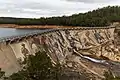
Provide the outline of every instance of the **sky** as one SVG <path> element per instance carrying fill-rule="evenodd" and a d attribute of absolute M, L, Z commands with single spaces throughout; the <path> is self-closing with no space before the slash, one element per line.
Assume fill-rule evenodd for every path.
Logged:
<path fill-rule="evenodd" d="M 120 5 L 120 0 L 0 0 L 0 17 L 12 17 L 29 18 L 38 18 L 43 17 L 60 16 L 66 15 L 68 16 L 74 14 L 80 13 L 84 13 L 88 11 L 91 11 L 95 9 L 105 7 L 109 5 L 113 6 L 116 5 Z"/>

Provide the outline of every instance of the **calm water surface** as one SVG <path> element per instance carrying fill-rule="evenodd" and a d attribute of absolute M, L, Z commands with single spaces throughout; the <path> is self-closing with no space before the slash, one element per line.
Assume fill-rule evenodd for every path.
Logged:
<path fill-rule="evenodd" d="M 13 36 L 17 36 L 31 33 L 38 32 L 44 32 L 48 30 L 44 30 L 34 29 L 21 29 L 7 28 L 0 28 L 0 38 L 4 38 Z"/>

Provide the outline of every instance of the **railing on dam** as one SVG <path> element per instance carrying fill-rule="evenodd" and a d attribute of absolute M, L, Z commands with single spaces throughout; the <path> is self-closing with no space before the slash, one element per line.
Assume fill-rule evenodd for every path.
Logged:
<path fill-rule="evenodd" d="M 8 43 L 13 42 L 18 40 L 19 42 L 19 40 L 31 37 L 44 34 L 52 33 L 58 31 L 72 30 L 85 30 L 98 29 L 105 29 L 116 28 L 114 27 L 75 27 L 73 28 L 64 28 L 52 29 L 48 29 L 44 31 L 43 32 L 39 31 L 34 32 L 25 34 L 23 35 L 11 36 L 0 38 L 0 42 L 7 42 Z"/>

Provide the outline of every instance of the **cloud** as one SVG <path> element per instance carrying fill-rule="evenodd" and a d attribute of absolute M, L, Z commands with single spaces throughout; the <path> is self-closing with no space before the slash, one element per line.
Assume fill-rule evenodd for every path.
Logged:
<path fill-rule="evenodd" d="M 22 2 L 23 1 L 21 0 L 21 2 L 17 3 L 19 2 L 9 1 L 4 1 L 0 3 L 1 6 L 2 4 L 2 7 L 0 7 L 0 13 L 3 14 L 5 13 L 6 14 L 13 16 L 14 13 L 14 17 L 16 15 L 19 17 L 21 17 L 22 14 L 22 18 L 23 17 L 27 16 L 26 15 L 26 14 L 31 15 L 31 16 L 35 15 L 36 17 L 36 15 L 40 17 L 43 16 L 56 16 L 69 15 L 75 13 L 73 12 L 77 12 L 77 13 L 81 11 L 81 12 L 83 11 L 84 13 L 84 11 L 89 9 L 86 7 L 76 7 L 76 3 L 70 3 L 65 1 L 55 0 L 51 1 L 53 2 L 48 2 L 48 0 L 40 1 L 34 1 L 36 0 L 32 1 L 34 0 L 28 1 L 26 0 Z M 84 5 L 81 3 L 79 3 L 79 5 Z M 25 16 L 23 16 L 24 14 L 25 14 Z"/>
<path fill-rule="evenodd" d="M 111 1 L 109 0 L 66 0 L 69 1 L 78 2 L 91 3 L 106 3 Z"/>
<path fill-rule="evenodd" d="M 0 0 L 1 1 L 0 4 L 1 5 L 0 10 L 0 16 L 16 17 L 40 17 L 45 16 L 43 17 L 55 16 L 70 15 L 77 13 L 86 12 L 90 10 L 91 10 L 101 7 L 106 6 L 110 3 L 105 3 L 108 1 L 106 0 Z M 110 5 L 114 5 L 120 3 L 119 0 L 117 0 L 111 3 L 110 4 Z M 95 4 L 92 4 L 93 3 Z"/>

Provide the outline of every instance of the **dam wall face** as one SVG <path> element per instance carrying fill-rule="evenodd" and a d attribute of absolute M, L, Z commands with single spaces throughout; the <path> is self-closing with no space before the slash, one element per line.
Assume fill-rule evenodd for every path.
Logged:
<path fill-rule="evenodd" d="M 24 59 L 24 58 L 29 55 L 35 55 L 36 52 L 41 51 L 43 50 L 47 52 L 51 59 L 54 63 L 58 62 L 62 65 L 65 65 L 69 67 L 79 67 L 81 57 L 87 56 L 90 57 L 103 60 L 109 59 L 108 60 L 116 61 L 120 62 L 120 50 L 116 43 L 114 39 L 114 28 L 110 28 L 106 29 L 91 29 L 83 30 L 78 29 L 64 30 L 58 30 L 51 32 L 35 36 L 23 40 L 19 42 L 19 41 L 9 44 L 4 43 L 6 42 L 0 43 L 0 68 L 6 72 L 6 75 L 8 75 L 18 71 L 21 69 L 21 65 L 20 62 L 25 60 Z M 99 71 L 103 72 L 101 71 L 103 70 L 104 72 L 104 69 L 103 69 Z M 93 69 L 95 69 L 94 66 Z M 77 63 L 76 65 L 74 64 Z"/>

